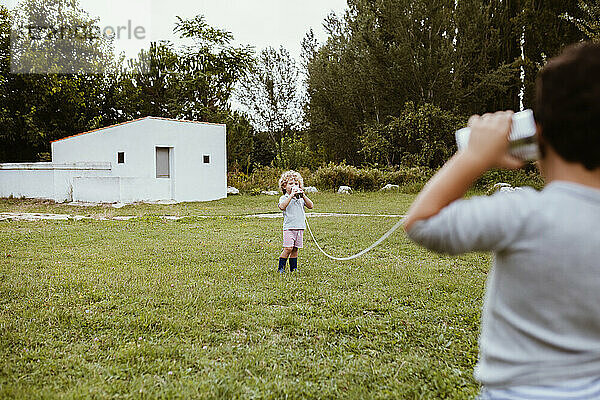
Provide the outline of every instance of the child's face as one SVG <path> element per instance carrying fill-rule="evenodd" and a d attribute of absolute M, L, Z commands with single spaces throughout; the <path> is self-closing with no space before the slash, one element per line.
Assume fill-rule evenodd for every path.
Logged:
<path fill-rule="evenodd" d="M 295 185 L 299 185 L 298 180 L 294 177 L 290 177 L 284 184 L 287 194 L 290 194 L 293 186 Z"/>

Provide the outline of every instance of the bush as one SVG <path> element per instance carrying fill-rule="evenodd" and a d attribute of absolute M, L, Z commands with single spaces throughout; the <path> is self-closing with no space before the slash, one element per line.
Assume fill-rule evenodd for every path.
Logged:
<path fill-rule="evenodd" d="M 444 110 L 432 104 L 417 105 L 412 102 L 407 102 L 398 117 L 390 117 L 388 124 L 378 124 L 366 125 L 363 134 L 359 137 L 362 148 L 359 152 L 364 156 L 367 162 L 373 162 L 384 163 L 388 165 L 416 165 L 434 168 L 442 165 L 456 150 L 455 137 L 454 132 L 459 128 L 465 126 L 467 117 Z"/>
<path fill-rule="evenodd" d="M 360 169 L 353 166 L 349 166 L 344 164 L 330 164 L 320 168 L 314 173 L 314 185 L 323 190 L 337 190 L 338 186 L 347 185 L 356 190 L 377 190 L 389 183 L 396 184 L 403 187 L 416 185 L 421 186 L 428 180 L 431 175 L 431 170 L 423 167 L 415 167 L 409 168 L 405 167 L 381 169 L 369 167 Z"/>
<path fill-rule="evenodd" d="M 521 186 L 530 186 L 537 189 L 541 189 L 544 185 L 543 179 L 537 171 L 533 169 L 503 170 L 494 169 L 486 172 L 476 181 L 474 186 L 479 189 L 487 190 L 495 184 L 501 182 L 507 183 L 514 187 Z"/>
<path fill-rule="evenodd" d="M 283 169 L 271 166 L 265 166 L 267 167 L 255 168 L 252 173 L 247 174 L 242 171 L 236 170 L 230 171 L 228 174 L 228 186 L 233 186 L 240 190 L 240 192 L 248 194 L 254 194 L 259 193 L 264 190 L 275 190 L 279 191 L 278 182 L 284 170 Z M 306 168 L 301 168 L 297 171 L 303 176 L 305 186 L 309 185 L 313 185 L 312 180 L 312 172 Z"/>
<path fill-rule="evenodd" d="M 431 177 L 435 171 L 426 167 L 408 167 L 382 168 L 370 167 L 358 168 L 350 165 L 329 163 L 313 172 L 307 168 L 300 168 L 299 171 L 303 177 L 305 186 L 315 186 L 320 190 L 336 190 L 341 186 L 346 185 L 355 190 L 368 191 L 378 190 L 388 183 L 399 185 L 402 192 L 409 193 L 417 193 Z M 250 175 L 238 170 L 231 171 L 228 175 L 228 185 L 235 187 L 245 194 L 258 194 L 264 190 L 278 190 L 278 181 L 284 169 L 269 166 L 255 169 Z M 491 170 L 487 172 L 475 182 L 474 187 L 479 190 L 487 190 L 496 183 L 503 182 L 516 186 L 529 186 L 539 189 L 543 186 L 543 178 L 532 168 L 511 171 L 507 170 Z"/>

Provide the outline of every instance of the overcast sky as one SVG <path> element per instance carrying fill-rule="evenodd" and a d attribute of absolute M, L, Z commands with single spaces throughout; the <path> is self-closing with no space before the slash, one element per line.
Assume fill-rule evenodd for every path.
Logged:
<path fill-rule="evenodd" d="M 256 47 L 257 51 L 269 46 L 277 48 L 282 45 L 298 60 L 300 54 L 301 40 L 311 27 L 320 43 L 327 38 L 322 26 L 323 19 L 333 10 L 340 16 L 346 7 L 346 0 L 80 0 L 80 4 L 93 16 L 99 16 L 101 28 L 110 27 L 114 28 L 131 26 L 131 29 L 121 29 L 119 38 L 114 42 L 117 52 L 124 51 L 128 57 L 134 57 L 141 48 L 147 48 L 150 41 L 165 39 L 176 41 L 172 32 L 177 16 L 191 18 L 202 13 L 209 25 L 233 32 L 236 44 L 248 44 Z M 0 0 L 0 4 L 8 5 L 10 9 L 21 0 Z M 138 28 L 138 38 L 133 37 L 137 26 Z M 144 35 L 139 34 L 144 31 Z"/>

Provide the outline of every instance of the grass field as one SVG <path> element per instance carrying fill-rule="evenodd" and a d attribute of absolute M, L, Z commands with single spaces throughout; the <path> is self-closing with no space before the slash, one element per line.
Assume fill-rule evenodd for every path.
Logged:
<path fill-rule="evenodd" d="M 22 200 L 0 200 L 0 211 L 65 213 L 94 216 L 137 215 L 144 217 L 128 221 L 0 222 L 0 398 L 154 398 L 175 399 L 204 398 L 393 398 L 404 399 L 473 398 L 479 388 L 471 376 L 477 355 L 478 322 L 489 257 L 480 253 L 455 257 L 437 256 L 410 243 L 402 231 L 391 236 L 384 244 L 362 258 L 348 262 L 333 262 L 321 255 L 306 234 L 306 248 L 300 251 L 299 274 L 276 274 L 276 263 L 281 247 L 281 220 L 240 218 L 243 214 L 276 212 L 275 198 L 264 196 L 237 196 L 214 202 L 171 205 L 138 205 L 115 209 L 107 207 L 79 208 Z M 310 222 L 325 249 L 337 255 L 348 255 L 368 246 L 397 221 L 389 218 L 363 217 L 322 217 Z M 313 195 L 316 211 L 403 214 L 414 196 L 401 194 L 361 193 L 345 196 L 326 193 Z M 157 215 L 190 216 L 176 222 L 160 220 Z M 197 218 L 201 215 L 224 215 L 228 218 Z"/>

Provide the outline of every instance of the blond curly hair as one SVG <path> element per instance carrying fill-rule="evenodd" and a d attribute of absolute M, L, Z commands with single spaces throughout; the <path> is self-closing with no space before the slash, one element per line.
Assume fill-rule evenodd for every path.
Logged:
<path fill-rule="evenodd" d="M 278 183 L 280 190 L 282 190 L 283 194 L 285 194 L 286 190 L 284 184 L 287 184 L 288 179 L 291 177 L 295 177 L 299 183 L 300 187 L 300 188 L 304 189 L 304 184 L 303 179 L 300 173 L 296 171 L 292 170 L 291 170 L 284 172 L 281 176 Z"/>

